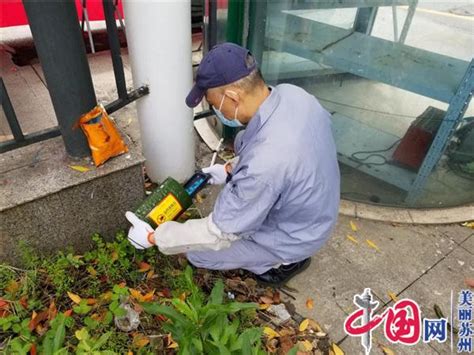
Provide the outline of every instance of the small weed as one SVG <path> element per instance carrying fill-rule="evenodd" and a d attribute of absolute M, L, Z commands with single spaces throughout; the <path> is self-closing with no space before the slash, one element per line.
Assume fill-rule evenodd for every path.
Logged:
<path fill-rule="evenodd" d="M 207 301 L 199 288 L 194 284 L 192 276 L 192 268 L 187 266 L 183 279 L 189 294 L 171 300 L 169 305 L 158 303 L 148 303 L 142 304 L 145 311 L 151 314 L 164 316 L 168 319 L 163 324 L 163 330 L 171 333 L 172 337 L 177 342 L 179 354 L 239 354 L 243 353 L 250 354 L 265 354 L 261 348 L 261 339 L 262 333 L 261 329 L 253 327 L 239 332 L 240 320 L 232 316 L 242 311 L 257 308 L 257 304 L 233 302 L 224 303 L 224 285 L 221 279 L 217 281 Z"/>
<path fill-rule="evenodd" d="M 194 282 L 191 268 L 181 271 L 182 265 L 177 258 L 161 255 L 155 247 L 140 252 L 131 246 L 124 233 L 118 233 L 113 241 L 106 241 L 97 234 L 92 237 L 94 247 L 83 255 L 76 255 L 71 251 L 61 252 L 49 257 L 39 257 L 26 246 L 22 246 L 24 270 L 0 263 L 0 353 L 15 354 L 124 354 L 131 352 L 135 354 L 176 353 L 222 353 L 224 348 L 228 348 L 228 353 L 240 353 L 237 349 L 243 346 L 251 354 L 260 354 L 260 330 L 252 326 L 251 319 L 255 314 L 255 304 L 223 302 L 223 281 L 218 281 L 210 295 L 206 295 Z M 125 304 L 140 314 L 140 328 L 128 332 L 120 331 L 113 318 L 126 316 Z"/>

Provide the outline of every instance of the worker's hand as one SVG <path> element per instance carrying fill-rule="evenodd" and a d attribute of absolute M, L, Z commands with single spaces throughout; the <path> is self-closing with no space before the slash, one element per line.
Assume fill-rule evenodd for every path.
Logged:
<path fill-rule="evenodd" d="M 216 185 L 224 184 L 226 181 L 228 173 L 226 169 L 226 165 L 220 164 L 215 164 L 211 166 L 206 168 L 202 169 L 203 172 L 211 175 L 211 177 L 209 180 L 209 184 Z"/>
<path fill-rule="evenodd" d="M 203 172 L 211 175 L 211 179 L 209 181 L 210 184 L 217 185 L 226 183 L 227 177 L 229 173 L 230 175 L 237 164 L 239 160 L 239 156 L 238 155 L 224 164 L 215 164 L 209 167 L 201 169 Z"/>
<path fill-rule="evenodd" d="M 133 246 L 138 249 L 143 249 L 151 247 L 155 245 L 154 236 L 154 229 L 147 223 L 138 218 L 133 212 L 128 211 L 125 215 L 127 219 L 132 225 L 129 230 L 128 235 L 128 239 Z"/>

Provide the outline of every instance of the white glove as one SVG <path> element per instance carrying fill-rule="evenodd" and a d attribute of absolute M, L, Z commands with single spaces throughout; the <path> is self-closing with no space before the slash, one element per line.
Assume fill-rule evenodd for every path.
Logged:
<path fill-rule="evenodd" d="M 226 182 L 227 176 L 228 174 L 226 170 L 225 165 L 221 164 L 215 164 L 211 166 L 206 168 L 202 168 L 202 172 L 206 173 L 211 175 L 211 178 L 209 180 L 209 184 L 216 185 L 224 184 Z"/>
<path fill-rule="evenodd" d="M 133 212 L 128 211 L 125 215 L 127 219 L 132 225 L 129 230 L 128 235 L 128 239 L 133 246 L 138 249 L 143 249 L 151 247 L 155 245 L 153 237 L 154 231 L 152 227 L 147 223 L 138 218 Z"/>
<path fill-rule="evenodd" d="M 211 175 L 209 182 L 209 184 L 216 185 L 222 184 L 226 183 L 227 176 L 230 174 L 239 161 L 239 157 L 236 156 L 225 164 L 215 164 L 209 167 L 201 169 L 203 172 Z"/>
<path fill-rule="evenodd" d="M 184 223 L 169 221 L 162 224 L 155 230 L 155 243 L 163 254 L 175 254 L 184 253 L 192 251 L 213 250 L 219 250 L 230 247 L 232 241 L 240 238 L 233 234 L 224 233 L 212 222 L 212 214 L 205 218 L 189 220 Z"/>

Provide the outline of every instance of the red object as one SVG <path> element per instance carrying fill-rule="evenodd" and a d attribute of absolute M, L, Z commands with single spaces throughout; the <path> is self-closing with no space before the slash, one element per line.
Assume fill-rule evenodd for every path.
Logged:
<path fill-rule="evenodd" d="M 24 25 L 28 23 L 27 17 L 21 0 L 0 0 L 0 27 L 8 27 L 13 26 Z"/>
<path fill-rule="evenodd" d="M 434 137 L 432 133 L 416 126 L 411 126 L 408 130 L 393 154 L 393 160 L 398 163 L 413 169 L 418 170 L 422 163 L 431 144 Z"/>
<path fill-rule="evenodd" d="M 25 25 L 29 23 L 21 0 L 0 0 L 0 27 L 7 27 Z M 103 5 L 102 0 L 87 0 L 87 9 L 90 21 L 104 20 Z M 80 22 L 82 19 L 82 1 L 76 0 L 76 7 L 78 11 L 78 15 Z M 122 3 L 119 0 L 118 6 L 119 10 L 123 15 Z"/>
<path fill-rule="evenodd" d="M 421 313 L 419 305 L 414 301 L 410 299 L 403 299 L 396 302 L 393 306 L 388 308 L 380 315 L 372 315 L 373 310 L 370 310 L 369 318 L 369 322 L 364 325 L 360 325 L 365 311 L 362 307 L 355 311 L 347 317 L 344 323 L 344 327 L 347 334 L 351 336 L 359 336 L 374 330 L 384 321 L 384 331 L 387 339 L 394 343 L 399 343 L 407 345 L 414 345 L 420 340 L 421 332 Z"/>

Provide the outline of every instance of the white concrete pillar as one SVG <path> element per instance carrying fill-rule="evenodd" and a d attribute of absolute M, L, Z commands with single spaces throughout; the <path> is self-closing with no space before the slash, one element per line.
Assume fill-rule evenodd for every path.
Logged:
<path fill-rule="evenodd" d="M 191 27 L 191 0 L 124 0 L 124 9 L 129 55 L 132 68 L 134 86 L 149 85 L 150 94 L 137 101 L 138 118 L 140 123 L 141 137 L 148 175 L 154 182 L 162 182 L 166 177 L 171 176 L 182 182 L 192 175 L 195 165 L 193 126 L 193 111 L 185 105 L 185 98 L 192 86 L 192 50 Z"/>

